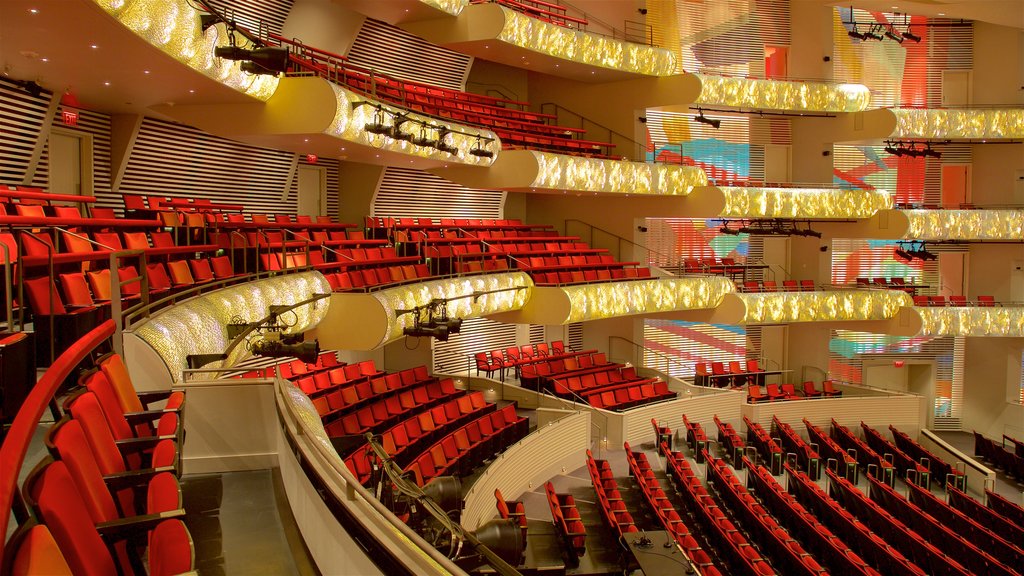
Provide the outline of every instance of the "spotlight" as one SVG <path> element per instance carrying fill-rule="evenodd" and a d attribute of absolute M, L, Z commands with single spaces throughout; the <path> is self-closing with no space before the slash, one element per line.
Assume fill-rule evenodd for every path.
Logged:
<path fill-rule="evenodd" d="M 391 125 L 385 124 L 385 118 L 387 114 L 382 108 L 376 108 L 374 115 L 374 121 L 364 125 L 364 130 L 371 133 L 381 135 L 391 135 L 394 127 Z"/>
<path fill-rule="evenodd" d="M 273 358 L 294 357 L 299 359 L 309 364 L 315 363 L 320 352 L 318 341 L 314 340 L 297 344 L 287 344 L 282 341 L 269 338 L 265 338 L 254 342 L 251 346 L 251 350 L 254 355 Z"/>
<path fill-rule="evenodd" d="M 910 28 L 908 25 L 907 31 L 902 34 L 902 37 L 913 42 L 918 43 L 920 42 L 922 38 L 912 33 Z"/>
<path fill-rule="evenodd" d="M 895 31 L 894 27 L 890 25 L 885 32 L 885 37 L 895 41 L 901 44 L 905 40 L 902 36 Z"/>
<path fill-rule="evenodd" d="M 883 150 L 887 153 L 897 156 L 903 156 L 903 149 L 894 146 L 893 143 L 887 141 L 885 146 Z"/>
<path fill-rule="evenodd" d="M 908 263 L 913 260 L 913 256 L 908 252 L 902 248 L 897 247 L 895 250 L 895 254 L 896 258 L 907 262 Z"/>
<path fill-rule="evenodd" d="M 461 481 L 456 476 L 437 476 L 423 487 L 423 493 L 439 505 L 441 509 L 448 513 L 461 510 L 462 503 L 461 494 Z"/>
<path fill-rule="evenodd" d="M 853 38 L 861 40 L 865 40 L 866 38 L 865 34 L 860 33 L 857 29 L 857 22 L 852 22 L 853 26 L 852 30 L 848 31 L 848 35 Z"/>
<path fill-rule="evenodd" d="M 491 150 L 485 148 L 481 137 L 478 136 L 476 144 L 477 145 L 468 152 L 472 155 L 483 158 L 493 158 L 494 154 Z"/>
<path fill-rule="evenodd" d="M 694 121 L 701 123 L 707 124 L 711 126 L 716 129 L 720 128 L 721 123 L 721 119 L 713 119 L 705 117 L 702 109 L 698 108 L 698 116 L 694 117 Z"/>
<path fill-rule="evenodd" d="M 719 231 L 724 234 L 733 235 L 740 235 L 741 231 L 738 229 L 734 229 L 727 226 L 722 226 Z"/>
<path fill-rule="evenodd" d="M 881 40 L 884 38 L 878 34 L 879 30 L 877 26 L 872 26 L 869 30 L 862 35 L 865 40 L 869 39 L 872 40 Z"/>
<path fill-rule="evenodd" d="M 220 16 L 213 14 L 202 14 L 200 17 L 201 31 L 205 32 L 209 28 L 214 25 L 220 22 L 224 21 Z"/>
<path fill-rule="evenodd" d="M 925 156 L 936 158 L 941 158 L 942 153 L 937 150 L 931 149 L 931 144 L 927 144 L 925 149 L 921 153 Z"/>
<path fill-rule="evenodd" d="M 438 139 L 434 146 L 438 151 L 445 152 L 451 155 L 457 156 L 459 151 L 458 148 L 453 145 L 446 142 L 446 138 L 450 132 L 447 128 L 440 128 L 438 135 Z"/>
<path fill-rule="evenodd" d="M 525 545 L 522 536 L 522 529 L 511 519 L 496 519 L 485 524 L 472 533 L 477 541 L 507 563 L 513 566 L 518 565 L 522 556 Z M 455 562 L 462 570 L 472 571 L 486 562 L 486 557 L 472 548 L 468 552 L 463 544 L 457 558 L 453 558 Z"/>
<path fill-rule="evenodd" d="M 249 50 L 233 46 L 223 46 L 215 48 L 215 56 L 230 60 L 245 60 L 241 66 L 242 71 L 252 74 L 263 74 L 274 75 L 287 71 L 289 60 L 289 49 L 279 47 L 266 47 Z"/>
<path fill-rule="evenodd" d="M 420 132 L 419 136 L 413 137 L 410 141 L 412 144 L 423 147 L 432 147 L 435 145 L 435 141 L 429 138 L 427 132 L 427 125 L 423 124 L 425 125 L 421 125 Z"/>
<path fill-rule="evenodd" d="M 414 137 L 413 133 L 402 131 L 401 126 L 405 123 L 410 121 L 405 114 L 399 114 L 394 117 L 394 124 L 387 133 L 391 138 L 398 140 L 409 141 Z"/>

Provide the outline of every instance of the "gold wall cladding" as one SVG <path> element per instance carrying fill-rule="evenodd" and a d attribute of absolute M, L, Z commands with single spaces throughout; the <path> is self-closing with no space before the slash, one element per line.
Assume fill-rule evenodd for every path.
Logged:
<path fill-rule="evenodd" d="M 335 117 L 325 133 L 338 138 L 376 148 L 447 162 L 454 162 L 471 165 L 489 166 L 496 160 L 501 148 L 500 139 L 492 131 L 457 124 L 391 107 L 331 83 L 337 102 Z M 375 121 L 376 106 L 391 112 L 390 118 L 402 112 L 410 119 L 420 121 L 437 128 L 427 128 L 427 137 L 437 140 L 439 127 L 456 130 L 463 133 L 449 132 L 446 141 L 459 149 L 458 155 L 454 156 L 430 146 L 418 146 L 410 142 L 366 131 L 364 126 Z M 495 153 L 490 159 L 468 153 L 478 145 Z M 421 125 L 417 122 L 408 122 L 402 127 L 419 137 Z M 361 105 L 354 108 L 353 103 L 369 102 L 373 105 Z M 478 140 L 478 136 L 493 139 L 489 142 Z"/>
<path fill-rule="evenodd" d="M 725 294 L 736 291 L 734 285 L 728 278 L 713 276 L 702 277 L 670 278 L 566 286 L 561 288 L 568 296 L 570 303 L 570 312 L 566 323 L 640 314 L 714 308 L 720 304 Z"/>
<path fill-rule="evenodd" d="M 1019 241 L 1024 235 L 1024 210 L 977 210 L 903 210 L 910 222 L 905 238 L 919 240 L 1004 240 Z"/>
<path fill-rule="evenodd" d="M 538 188 L 595 192 L 679 196 L 689 195 L 694 186 L 707 186 L 708 179 L 704 171 L 697 167 L 578 157 L 533 151 L 538 163 L 538 174 L 530 187 Z"/>
<path fill-rule="evenodd" d="M 383 342 L 388 342 L 403 335 L 403 329 L 414 324 L 414 313 L 395 315 L 395 310 L 409 310 L 426 304 L 435 299 L 449 299 L 470 295 L 476 292 L 503 291 L 455 300 L 448 303 L 448 313 L 450 317 L 464 318 L 476 317 L 521 309 L 528 301 L 533 283 L 529 276 L 522 272 L 509 272 L 435 280 L 380 290 L 372 294 L 381 304 L 388 316 L 390 322 Z M 526 287 L 519 290 L 511 290 L 517 287 Z"/>
<path fill-rule="evenodd" d="M 1024 336 L 1024 307 L 966 307 L 928 308 L 918 307 L 913 310 L 921 317 L 922 325 L 920 336 L 983 336 L 1020 337 Z"/>
<path fill-rule="evenodd" d="M 421 3 L 454 16 L 458 16 L 469 3 L 469 0 L 420 0 Z"/>
<path fill-rule="evenodd" d="M 869 218 L 882 209 L 892 209 L 893 203 L 891 195 L 883 190 L 871 190 L 741 187 L 719 187 L 725 197 L 725 207 L 720 216 L 726 217 L 811 218 Z"/>
<path fill-rule="evenodd" d="M 676 74 L 676 58 L 670 50 L 646 45 L 628 42 L 550 23 L 501 7 L 506 22 L 497 39 L 522 48 L 579 63 L 622 71 L 654 76 L 670 76 Z"/>
<path fill-rule="evenodd" d="M 136 34 L 171 57 L 208 77 L 262 101 L 267 101 L 277 89 L 278 77 L 268 75 L 253 75 L 240 71 L 241 62 L 218 58 L 214 54 L 215 46 L 229 46 L 228 33 L 223 23 L 212 26 L 203 32 L 200 25 L 200 13 L 185 0 L 93 0 L 103 9 Z M 236 34 L 237 45 L 243 48 L 251 48 L 251 42 Z"/>
<path fill-rule="evenodd" d="M 901 138 L 995 139 L 1024 138 L 1024 109 L 908 109 L 892 108 L 892 112 L 897 118 L 897 127 L 891 136 Z"/>
<path fill-rule="evenodd" d="M 187 368 L 186 356 L 194 354 L 222 354 L 231 342 L 226 333 L 226 325 L 237 318 L 244 322 L 257 321 L 267 316 L 270 305 L 289 305 L 305 300 L 319 293 L 331 293 L 331 287 L 319 271 L 279 276 L 233 286 L 198 296 L 156 313 L 134 329 L 134 333 L 155 349 L 167 365 L 175 382 L 180 380 L 182 370 Z M 288 333 L 301 333 L 316 326 L 326 315 L 329 299 L 324 299 L 284 314 L 282 320 L 290 326 Z M 233 366 L 252 356 L 241 343 L 221 365 L 214 363 L 208 367 Z"/>
<path fill-rule="evenodd" d="M 745 293 L 736 295 L 744 302 L 746 309 L 743 323 L 748 324 L 768 324 L 793 322 L 840 321 L 883 320 L 893 317 L 901 307 L 913 305 L 911 297 L 904 292 L 880 290 L 834 290 L 830 291 L 805 292 Z"/>
<path fill-rule="evenodd" d="M 826 112 L 857 112 L 866 110 L 870 102 L 870 91 L 866 86 L 859 84 L 835 84 L 820 82 L 806 82 L 719 76 L 696 74 L 703 87 L 695 103 L 742 108 Z"/>

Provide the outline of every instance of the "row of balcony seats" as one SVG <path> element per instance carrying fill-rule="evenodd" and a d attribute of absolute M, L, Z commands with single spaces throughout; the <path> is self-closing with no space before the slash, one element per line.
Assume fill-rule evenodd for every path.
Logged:
<path fill-rule="evenodd" d="M 890 424 L 889 429 L 892 436 L 895 449 L 899 450 L 917 462 L 927 462 L 931 478 L 938 479 L 943 487 L 950 484 L 966 488 L 966 475 L 954 466 L 946 462 L 905 433 Z"/>
<path fill-rule="evenodd" d="M 537 0 L 471 0 L 471 4 L 480 4 L 492 2 L 524 14 L 532 18 L 560 26 L 581 28 L 586 26 L 590 23 L 584 18 L 579 18 L 568 15 L 566 6 Z"/>
<path fill-rule="evenodd" d="M 796 431 L 792 426 L 778 419 L 777 415 L 773 415 L 771 425 L 771 433 L 773 437 L 778 439 L 787 455 L 795 455 L 797 466 L 807 472 L 813 481 L 820 478 L 821 459 L 816 449 L 806 442 Z"/>
<path fill-rule="evenodd" d="M 545 497 L 549 507 L 555 532 L 562 546 L 563 558 L 569 567 L 579 567 L 579 558 L 586 553 L 586 529 L 583 523 L 573 495 L 566 493 L 557 493 L 552 482 L 548 481 L 544 484 Z"/>
<path fill-rule="evenodd" d="M 649 462 L 645 453 L 632 451 L 628 442 L 624 446 L 630 472 L 641 492 L 648 509 L 657 519 L 659 523 L 669 535 L 684 552 L 689 560 L 700 569 L 702 575 L 712 576 L 722 574 L 713 563 L 710 556 L 699 544 L 662 488 L 659 480 Z M 592 457 L 588 452 L 588 462 Z M 595 487 L 599 484 L 594 480 Z M 590 473 L 593 479 L 594 471 Z"/>
<path fill-rule="evenodd" d="M 567 348 L 560 339 L 549 343 L 528 344 L 474 353 L 477 377 L 482 372 L 489 377 L 497 371 L 504 382 L 507 369 L 512 368 L 518 377 L 521 366 L 535 362 L 543 362 L 550 359 L 573 357 L 578 354 L 570 348 Z"/>
<path fill-rule="evenodd" d="M 801 390 L 797 390 L 794 384 L 788 383 L 779 384 L 769 383 L 763 387 L 757 384 L 747 384 L 747 403 L 758 403 L 824 397 L 837 397 L 842 396 L 842 391 L 835 388 L 832 380 L 823 380 L 822 389 L 818 390 L 813 381 L 804 381 Z"/>
<path fill-rule="evenodd" d="M 694 384 L 700 386 L 723 387 L 737 387 L 749 383 L 760 384 L 764 382 L 764 376 L 765 369 L 761 367 L 757 359 L 750 359 L 743 361 L 729 361 L 726 368 L 726 363 L 716 361 L 710 362 L 711 370 L 709 371 L 707 362 L 695 362 Z"/>
<path fill-rule="evenodd" d="M 618 484 L 611 469 L 610 463 L 605 460 L 595 459 L 588 448 L 586 464 L 593 488 L 596 494 L 598 508 L 605 528 L 615 535 L 616 541 L 622 549 L 629 549 L 626 542 L 627 534 L 640 532 L 620 493 Z"/>
<path fill-rule="evenodd" d="M 525 563 L 528 531 L 528 519 L 525 512 L 525 507 L 523 501 L 509 500 L 505 499 L 499 488 L 495 488 L 494 494 L 499 518 L 506 521 L 510 521 L 520 528 L 522 541 L 524 544 L 522 554 L 517 565 L 521 566 Z"/>
<path fill-rule="evenodd" d="M 757 422 L 750 420 L 748 416 L 744 415 L 743 421 L 747 431 L 746 443 L 754 447 L 762 459 L 762 461 L 770 462 L 772 474 L 777 474 L 782 472 L 780 466 L 782 461 L 783 451 L 781 447 L 768 432 Z"/>
<path fill-rule="evenodd" d="M 809 575 L 826 574 L 825 570 L 814 556 L 804 549 L 800 542 L 793 538 L 787 530 L 781 526 L 771 513 L 756 500 L 733 473 L 723 460 L 708 456 L 706 470 L 708 481 L 718 489 L 718 494 L 730 509 L 737 521 L 763 550 L 769 551 L 776 568 L 781 574 L 800 574 Z"/>
<path fill-rule="evenodd" d="M 724 275 L 735 279 L 737 276 L 742 277 L 749 271 L 753 269 L 763 269 L 765 266 L 757 265 L 752 265 L 742 262 L 737 262 L 734 258 L 728 257 L 719 258 L 715 257 L 706 257 L 702 258 L 685 258 L 683 261 L 683 271 L 688 274 L 705 274 Z"/>
<path fill-rule="evenodd" d="M 749 293 L 774 292 L 782 291 L 787 292 L 812 292 L 817 290 L 813 280 L 804 279 L 802 280 L 783 280 L 780 287 L 776 281 L 769 280 L 761 281 L 744 281 L 740 286 L 742 292 Z"/>
<path fill-rule="evenodd" d="M 722 421 L 717 415 L 712 416 L 718 432 L 717 441 L 722 445 L 724 452 L 732 461 L 733 466 L 740 470 L 743 464 L 741 458 L 746 446 L 744 439 L 735 429 L 731 423 Z"/>
<path fill-rule="evenodd" d="M 861 426 L 865 442 L 874 452 L 891 458 L 897 475 L 909 482 L 918 482 L 926 485 L 930 484 L 930 471 L 917 460 L 900 450 L 879 432 L 862 421 Z"/>
<path fill-rule="evenodd" d="M 875 288 L 901 290 L 913 294 L 922 287 L 915 284 L 912 279 L 909 283 L 904 277 L 875 277 L 871 278 L 863 277 L 856 277 L 856 286 L 859 288 Z"/>
<path fill-rule="evenodd" d="M 878 475 L 887 481 L 895 476 L 895 466 L 892 462 L 873 450 L 865 441 L 857 437 L 851 430 L 832 419 L 830 427 L 830 437 L 845 451 L 856 455 L 858 465 L 865 469 L 873 468 L 879 471 Z"/>
<path fill-rule="evenodd" d="M 947 487 L 950 505 L 973 518 L 977 519 L 985 525 L 990 526 L 999 534 L 1003 534 L 1008 541 L 1017 543 L 1019 547 L 1024 541 L 1024 508 L 987 489 L 984 495 L 986 504 L 982 504 L 963 491 L 953 487 Z"/>
<path fill-rule="evenodd" d="M 194 569 L 192 540 L 185 525 L 179 482 L 183 436 L 184 392 L 175 391 L 137 393 L 119 355 L 113 354 L 101 358 L 95 368 L 83 374 L 77 390 L 64 401 L 64 416 L 49 428 L 44 441 L 48 455 L 26 478 L 23 489 L 31 516 L 16 531 L 4 549 L 12 574 L 146 574 L 156 576 L 184 573 Z"/>
<path fill-rule="evenodd" d="M 695 459 L 699 464 L 704 462 L 703 450 L 707 446 L 708 440 L 702 426 L 697 422 L 690 421 L 686 414 L 682 414 L 682 419 L 686 433 L 686 444 L 694 454 Z"/>
<path fill-rule="evenodd" d="M 1001 443 L 994 441 L 975 431 L 974 434 L 975 440 L 974 455 L 986 461 L 1003 470 L 1006 474 L 1015 478 L 1019 481 L 1024 482 L 1024 448 L 1020 442 L 1013 440 L 1014 450 L 1009 450 Z"/>
<path fill-rule="evenodd" d="M 719 551 L 718 556 L 727 563 L 731 572 L 769 576 L 775 573 L 770 564 L 736 527 L 724 511 L 718 500 L 711 495 L 692 468 L 683 453 L 672 450 L 663 442 L 660 449 L 666 456 L 666 467 L 669 477 L 675 484 L 688 517 L 693 518 L 705 536 L 710 546 Z"/>
<path fill-rule="evenodd" d="M 945 307 L 949 306 L 958 307 L 969 306 L 974 305 L 982 307 L 995 307 L 995 302 L 994 297 L 989 295 L 979 295 L 975 301 L 969 301 L 966 296 L 958 295 L 952 295 L 948 297 L 941 295 L 914 295 L 913 300 L 914 306 L 923 307 Z"/>
<path fill-rule="evenodd" d="M 858 476 L 857 466 L 858 462 L 850 453 L 842 448 L 837 441 L 827 435 L 815 425 L 805 418 L 803 420 L 807 433 L 809 443 L 817 446 L 817 450 L 826 461 L 833 460 L 839 464 L 839 470 L 844 472 L 846 478 L 856 480 Z"/>

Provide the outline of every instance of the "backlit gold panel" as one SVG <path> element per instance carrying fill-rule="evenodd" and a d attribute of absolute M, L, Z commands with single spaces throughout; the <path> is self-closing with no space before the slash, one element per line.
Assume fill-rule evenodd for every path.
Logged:
<path fill-rule="evenodd" d="M 795 322 L 882 320 L 893 317 L 901 307 L 913 305 L 911 297 L 904 292 L 880 290 L 832 290 L 828 291 L 800 292 L 748 293 L 737 294 L 746 307 L 743 324 L 767 324 Z"/>
<path fill-rule="evenodd" d="M 798 188 L 732 187 L 719 187 L 725 197 L 726 205 L 721 216 L 728 217 L 801 218 L 867 218 L 873 216 L 878 210 L 892 208 L 893 202 L 889 193 L 883 190 L 824 189 Z"/>
<path fill-rule="evenodd" d="M 268 100 L 277 88 L 278 77 L 267 75 L 254 75 L 242 72 L 240 68 L 241 62 L 214 57 L 214 47 L 229 45 L 227 30 L 223 23 L 212 26 L 203 33 L 200 26 L 199 12 L 185 0 L 93 0 L 101 7 L 133 32 L 178 61 L 203 74 L 248 95 L 263 101 Z M 236 35 L 237 45 L 243 48 L 251 47 L 250 42 L 240 35 Z"/>
<path fill-rule="evenodd" d="M 1024 337 L 1024 307 L 962 307 L 930 308 L 918 307 L 913 310 L 921 317 L 922 325 L 920 335 L 927 336 L 985 336 Z"/>
<path fill-rule="evenodd" d="M 517 310 L 523 307 L 529 299 L 532 281 L 528 275 L 522 272 L 501 273 L 441 279 L 384 289 L 373 293 L 388 315 L 389 325 L 384 339 L 385 343 L 402 336 L 404 327 L 411 327 L 414 322 L 414 313 L 396 315 L 396 310 L 409 310 L 426 304 L 435 299 L 448 299 L 467 296 L 447 303 L 449 317 L 468 318 Z M 499 291 L 472 298 L 473 293 Z M 517 286 L 525 289 L 515 290 Z"/>
<path fill-rule="evenodd" d="M 715 276 L 664 278 L 631 281 L 584 284 L 560 287 L 570 299 L 570 313 L 566 323 L 570 323 L 639 314 L 714 308 L 720 304 L 724 295 L 735 290 L 734 284 L 726 278 Z"/>
<path fill-rule="evenodd" d="M 707 185 L 707 177 L 702 169 L 696 167 L 578 157 L 533 151 L 538 163 L 538 175 L 530 187 L 574 191 L 685 196 L 691 192 L 693 187 Z"/>
<path fill-rule="evenodd" d="M 909 239 L 924 240 L 1004 240 L 1019 241 L 1024 233 L 1024 210 L 980 210 L 903 210 L 909 221 L 909 227 L 905 237 Z"/>
<path fill-rule="evenodd" d="M 572 28 L 561 26 L 530 17 L 502 6 L 505 22 L 498 39 L 529 50 L 579 63 L 628 72 L 656 76 L 670 76 L 676 74 L 676 57 L 667 49 L 628 42 Z"/>
<path fill-rule="evenodd" d="M 469 0 L 419 0 L 424 4 L 452 15 L 457 17 L 469 3 Z"/>
<path fill-rule="evenodd" d="M 897 120 L 897 127 L 891 136 L 901 138 L 993 139 L 1013 139 L 1024 138 L 1024 109 L 926 109 L 895 108 L 891 109 Z"/>
<path fill-rule="evenodd" d="M 697 74 L 702 84 L 702 90 L 695 103 L 739 108 L 827 112 L 856 112 L 866 110 L 870 101 L 870 92 L 866 86 L 858 84 L 835 84 L 820 82 L 805 82 L 735 77 L 728 77 Z"/>
<path fill-rule="evenodd" d="M 325 132 L 329 135 L 356 143 L 401 153 L 448 162 L 486 166 L 491 165 L 498 156 L 501 146 L 499 138 L 492 131 L 457 124 L 432 117 L 423 116 L 391 107 L 350 91 L 335 84 L 330 84 L 337 98 L 337 107 L 334 120 Z M 407 141 L 369 132 L 364 129 L 365 124 L 375 122 L 375 105 L 393 113 L 386 117 L 390 125 L 395 114 L 402 112 L 410 119 L 422 121 L 433 127 L 425 129 L 430 140 L 437 140 L 439 128 L 455 130 L 463 133 L 449 132 L 445 141 L 459 149 L 458 155 L 450 155 L 430 146 L 418 146 Z M 494 156 L 489 159 L 468 153 L 478 145 L 493 152 Z M 421 126 L 418 122 L 410 122 L 402 125 L 402 129 L 411 132 L 416 136 L 420 136 Z M 357 102 L 370 102 L 374 105 L 352 106 Z M 477 139 L 477 136 L 493 139 L 490 143 Z"/>
<path fill-rule="evenodd" d="M 232 286 L 195 297 L 160 311 L 135 327 L 133 331 L 157 351 L 169 368 L 173 381 L 180 381 L 181 371 L 187 367 L 186 356 L 194 354 L 219 354 L 224 352 L 230 344 L 226 331 L 226 324 L 239 319 L 243 322 L 257 321 L 267 316 L 270 305 L 287 305 L 303 301 L 318 293 L 331 293 L 331 287 L 319 271 L 279 276 Z M 288 333 L 301 333 L 317 325 L 326 315 L 329 299 L 325 299 L 284 314 L 282 320 L 290 326 Z M 233 366 L 251 355 L 241 343 L 223 363 L 213 363 L 207 367 Z"/>

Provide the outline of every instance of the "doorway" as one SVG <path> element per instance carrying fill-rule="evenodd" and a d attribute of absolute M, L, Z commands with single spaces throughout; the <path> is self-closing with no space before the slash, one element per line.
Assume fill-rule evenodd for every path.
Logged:
<path fill-rule="evenodd" d="M 324 167 L 299 164 L 298 169 L 298 203 L 297 210 L 299 215 L 317 216 L 324 215 L 326 208 L 326 173 Z"/>
<path fill-rule="evenodd" d="M 89 196 L 93 195 L 92 167 L 92 140 L 90 135 L 79 132 L 54 128 L 48 138 L 48 189 L 54 194 L 84 195 Z"/>

